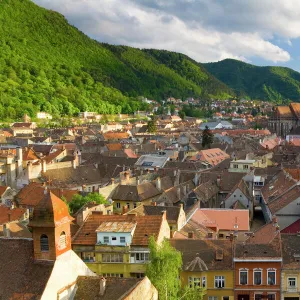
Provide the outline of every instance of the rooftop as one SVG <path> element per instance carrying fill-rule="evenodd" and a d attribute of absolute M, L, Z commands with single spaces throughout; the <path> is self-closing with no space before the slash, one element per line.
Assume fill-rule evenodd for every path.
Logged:
<path fill-rule="evenodd" d="M 95 230 L 98 232 L 125 232 L 129 233 L 133 231 L 134 230 L 136 226 L 136 222 L 104 222 L 100 224 L 100 226 Z"/>

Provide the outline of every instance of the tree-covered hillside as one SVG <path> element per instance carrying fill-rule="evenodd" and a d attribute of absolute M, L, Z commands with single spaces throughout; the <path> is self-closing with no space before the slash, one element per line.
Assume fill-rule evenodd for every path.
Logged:
<path fill-rule="evenodd" d="M 80 111 L 88 110 L 97 111 L 101 113 L 115 113 L 119 112 L 130 113 L 143 108 L 142 103 L 134 98 L 138 96 L 160 99 L 167 96 L 181 97 L 194 96 L 202 96 L 206 88 L 206 84 L 211 84 L 213 76 L 209 76 L 208 82 L 204 77 L 201 82 L 196 78 L 202 76 L 203 71 L 197 66 L 191 65 L 187 73 L 170 68 L 146 52 L 137 49 L 126 47 L 110 46 L 99 43 L 89 38 L 67 22 L 63 16 L 56 12 L 44 9 L 36 5 L 29 0 L 1 0 L 0 5 L 0 119 L 8 118 L 12 119 L 21 117 L 25 113 L 34 116 L 37 111 L 43 110 L 56 115 L 73 115 Z M 227 87 L 220 85 L 209 95 L 214 96 L 224 95 L 230 91 Z"/>
<path fill-rule="evenodd" d="M 270 100 L 275 102 L 280 103 L 284 100 L 300 101 L 300 73 L 288 68 L 282 67 L 260 67 L 242 62 L 237 60 L 230 59 L 226 59 L 220 62 L 203 64 L 207 71 L 234 90 L 238 96 L 248 96 L 254 99 Z"/>

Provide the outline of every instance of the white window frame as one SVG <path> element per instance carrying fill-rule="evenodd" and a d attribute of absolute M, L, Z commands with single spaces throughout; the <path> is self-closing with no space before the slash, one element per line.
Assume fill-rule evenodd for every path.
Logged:
<path fill-rule="evenodd" d="M 225 287 L 225 276 L 221 275 L 216 275 L 218 276 L 214 276 L 214 287 L 218 289 L 226 288 Z M 221 287 L 217 286 L 217 282 L 220 283 L 224 282 L 223 283 L 223 287 Z"/>
<path fill-rule="evenodd" d="M 121 208 L 121 203 L 120 202 L 116 202 L 116 208 L 119 209 Z"/>
<path fill-rule="evenodd" d="M 120 243 L 123 243 L 121 244 L 126 243 L 126 237 L 122 236 L 120 238 Z"/>
<path fill-rule="evenodd" d="M 260 272 L 261 276 L 261 284 L 258 285 L 262 285 L 263 283 L 262 269 L 258 268 L 257 268 L 253 270 L 253 285 L 257 285 L 259 284 L 255 284 L 255 272 Z"/>
<path fill-rule="evenodd" d="M 239 285 L 248 285 L 249 279 L 248 274 L 249 274 L 248 270 L 249 272 L 249 269 L 242 268 L 244 269 L 239 269 Z M 246 272 L 247 274 L 247 280 L 246 284 L 241 284 L 241 272 Z"/>
<path fill-rule="evenodd" d="M 269 279 L 268 281 L 269 275 L 269 273 L 274 272 L 275 274 L 275 281 L 273 285 L 276 285 L 277 280 L 276 275 L 276 269 L 270 268 L 268 269 L 267 270 L 267 285 L 272 285 L 270 284 L 269 283 Z"/>
<path fill-rule="evenodd" d="M 297 287 L 297 277 L 295 276 L 288 276 L 287 279 L 287 287 L 291 289 L 294 289 L 292 288 L 296 289 Z M 295 286 L 291 286 L 289 285 L 289 281 L 290 279 L 294 279 L 295 281 Z"/>
<path fill-rule="evenodd" d="M 110 240 L 109 236 L 104 236 L 103 239 L 103 243 L 105 244 L 109 244 Z M 106 243 L 107 238 L 108 240 Z"/>

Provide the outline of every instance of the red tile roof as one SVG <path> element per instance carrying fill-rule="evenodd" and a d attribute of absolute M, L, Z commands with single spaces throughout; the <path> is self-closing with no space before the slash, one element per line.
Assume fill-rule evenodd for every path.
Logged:
<path fill-rule="evenodd" d="M 291 109 L 299 120 L 300 118 L 300 103 L 291 103 L 290 106 Z"/>
<path fill-rule="evenodd" d="M 0 225 L 11 222 L 20 220 L 26 212 L 26 209 L 18 208 L 11 209 L 8 207 L 4 206 L 0 206 Z"/>
<path fill-rule="evenodd" d="M 0 186 L 0 197 L 4 194 L 9 187 L 7 186 Z"/>
<path fill-rule="evenodd" d="M 35 206 L 40 202 L 44 195 L 44 187 L 39 183 L 30 183 L 20 190 L 18 194 L 16 196 L 17 202 L 22 206 Z"/>
<path fill-rule="evenodd" d="M 249 222 L 249 211 L 244 209 L 240 210 L 224 209 L 198 209 L 191 218 L 193 221 L 203 225 L 209 228 L 215 228 L 219 230 L 227 230 L 225 231 L 235 230 L 235 224 L 238 224 L 238 231 L 249 231 L 250 227 Z"/>

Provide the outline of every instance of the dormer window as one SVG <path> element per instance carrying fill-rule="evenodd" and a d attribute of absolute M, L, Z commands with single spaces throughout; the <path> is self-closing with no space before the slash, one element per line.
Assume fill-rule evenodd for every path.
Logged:
<path fill-rule="evenodd" d="M 42 252 L 48 252 L 49 250 L 49 245 L 48 236 L 44 234 L 42 234 L 40 238 L 40 248 Z"/>
<path fill-rule="evenodd" d="M 66 235 L 64 231 L 60 234 L 59 243 L 59 248 L 62 249 L 66 248 Z"/>

